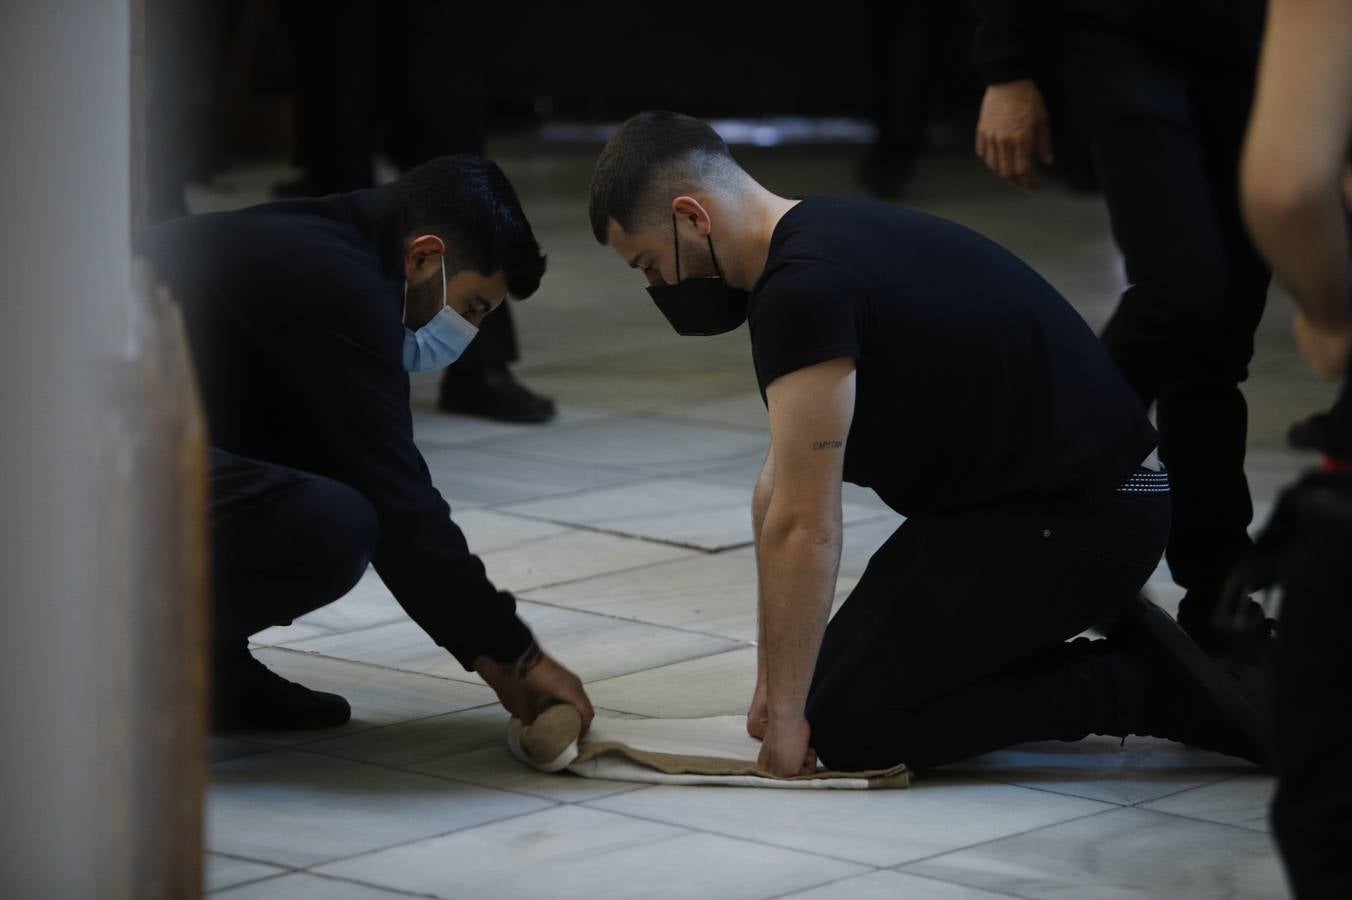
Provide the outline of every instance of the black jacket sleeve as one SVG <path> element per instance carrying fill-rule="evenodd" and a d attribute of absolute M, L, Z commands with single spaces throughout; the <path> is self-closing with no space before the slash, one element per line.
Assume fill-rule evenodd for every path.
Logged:
<path fill-rule="evenodd" d="M 971 49 L 971 61 L 985 84 L 990 85 L 1034 77 L 1039 68 L 1042 36 L 1040 32 L 1048 26 L 1043 3 L 1039 0 L 970 0 L 978 18 Z"/>
<path fill-rule="evenodd" d="M 296 411 L 296 427 L 316 464 L 312 469 L 355 488 L 376 508 L 380 531 L 372 565 L 404 609 L 438 644 L 448 649 L 467 670 L 480 653 L 504 661 L 522 655 L 533 639 L 528 628 L 516 615 L 514 597 L 493 587 L 479 558 L 471 553 L 461 529 L 452 521 L 449 507 L 434 486 L 425 461 L 414 444 L 407 375 L 388 347 L 380 349 L 382 330 L 369 293 L 346 302 L 339 300 L 275 333 L 260 349 L 260 362 L 267 371 L 267 383 L 281 395 L 270 399 L 273 407 Z"/>

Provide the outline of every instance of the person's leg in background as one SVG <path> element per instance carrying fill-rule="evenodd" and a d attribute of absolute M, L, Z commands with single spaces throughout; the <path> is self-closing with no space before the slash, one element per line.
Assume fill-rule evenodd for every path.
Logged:
<path fill-rule="evenodd" d="M 1157 402 L 1162 458 L 1169 467 L 1174 489 L 1174 518 L 1167 558 L 1176 581 L 1189 592 L 1180 619 L 1198 641 L 1216 648 L 1208 623 L 1227 575 L 1252 546 L 1246 531 L 1253 511 L 1244 470 L 1247 409 L 1237 384 L 1244 379 L 1269 278 L 1238 221 L 1236 166 L 1254 72 L 1236 58 L 1206 59 L 1207 73 L 1184 68 L 1169 49 L 1151 46 L 1124 29 L 1068 27 L 1062 35 L 1063 75 L 1074 111 L 1086 131 L 1108 204 L 1115 239 L 1124 256 L 1130 285 L 1103 333 L 1104 344 L 1146 408 Z"/>
<path fill-rule="evenodd" d="M 404 170 L 438 156 L 463 153 L 483 155 L 488 118 L 487 49 L 491 44 L 490 6 L 480 0 L 404 0 L 399 5 L 398 41 L 407 80 L 391 135 L 391 155 L 397 166 Z M 518 423 L 543 423 L 557 415 L 553 400 L 532 391 L 515 378 L 508 366 L 520 358 L 510 304 L 505 304 L 484 320 L 479 333 L 461 358 L 443 373 L 438 405 L 441 410 Z"/>
<path fill-rule="evenodd" d="M 366 569 L 377 539 L 377 517 L 371 505 L 353 489 L 330 479 L 213 450 L 211 454 L 209 523 L 212 553 L 212 685 L 214 726 L 223 729 L 258 728 L 277 729 L 327 727 L 346 722 L 351 712 L 344 698 L 307 689 L 278 677 L 251 656 L 248 637 L 273 625 L 287 625 L 295 618 L 340 598 L 355 585 Z"/>
<path fill-rule="evenodd" d="M 306 173 L 299 179 L 274 186 L 277 196 L 318 196 L 370 187 L 374 184 L 373 158 L 378 120 L 379 40 L 384 13 L 378 0 L 338 0 L 321 4 L 311 0 L 289 0 L 280 7 L 292 42 L 296 75 L 296 125 L 299 161 Z"/>

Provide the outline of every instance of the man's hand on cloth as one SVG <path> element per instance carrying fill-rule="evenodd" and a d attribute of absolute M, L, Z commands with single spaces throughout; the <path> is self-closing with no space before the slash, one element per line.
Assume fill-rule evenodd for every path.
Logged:
<path fill-rule="evenodd" d="M 810 725 L 802 715 L 793 720 L 781 720 L 772 717 L 768 720 L 757 765 L 762 771 L 781 777 L 816 774 L 817 770 L 816 752 L 810 746 Z"/>
<path fill-rule="evenodd" d="M 764 739 L 769 725 L 768 694 L 764 677 L 758 677 L 757 683 L 751 704 L 747 714 L 746 728 L 749 735 L 756 739 Z"/>
<path fill-rule="evenodd" d="M 519 675 L 513 664 L 502 664 L 481 655 L 474 663 L 475 669 L 498 696 L 499 700 L 509 713 L 526 724 L 531 724 L 546 707 L 562 702 L 577 708 L 582 720 L 582 734 L 586 733 L 594 717 L 594 710 L 581 682 L 575 674 L 547 655 L 540 653 L 537 661 L 531 662 L 524 674 Z"/>

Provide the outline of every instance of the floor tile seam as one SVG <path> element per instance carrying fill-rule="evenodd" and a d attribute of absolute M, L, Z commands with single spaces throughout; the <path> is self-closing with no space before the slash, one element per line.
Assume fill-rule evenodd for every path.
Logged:
<path fill-rule="evenodd" d="M 1122 808 L 1132 808 L 1134 804 L 1104 799 L 1100 797 L 1090 797 L 1065 791 L 1030 785 L 1026 783 L 1003 780 L 987 775 L 978 774 L 970 772 L 963 772 L 959 777 L 976 779 L 991 784 L 1019 788 L 1060 797 L 1103 803 Z"/>
<path fill-rule="evenodd" d="M 611 613 L 577 609 L 560 603 L 536 599 L 528 596 L 524 593 L 518 597 L 520 601 L 564 611 L 581 613 L 601 617 L 628 624 L 636 624 L 703 637 L 737 643 L 743 648 L 756 646 L 754 642 L 728 636 L 690 628 L 651 622 L 640 619 L 626 617 Z M 544 590 L 548 588 L 534 588 L 530 590 Z M 654 668 L 673 663 L 664 663 Z"/>
<path fill-rule="evenodd" d="M 532 795 L 531 799 L 542 800 L 549 805 L 537 809 L 511 814 L 488 821 L 453 828 L 447 831 L 390 844 L 347 856 L 308 864 L 303 869 L 306 873 L 344 880 L 356 880 L 345 876 L 338 876 L 314 871 L 320 867 L 348 862 L 406 846 L 440 839 L 481 828 L 485 828 L 566 807 L 585 805 L 546 800 Z M 699 834 L 699 830 L 652 819 L 654 824 L 659 824 L 687 834 Z M 597 808 L 592 811 L 634 819 L 638 817 Z M 367 886 L 383 889 L 389 889 L 379 882 L 363 882 Z M 427 896 L 440 897 L 444 895 L 424 895 L 416 894 L 413 896 Z"/>
<path fill-rule="evenodd" d="M 467 510 L 477 509 L 503 513 L 509 513 L 504 507 L 529 503 L 566 499 L 583 494 L 604 490 L 634 486 L 660 477 L 630 469 L 626 469 L 617 473 L 626 476 L 620 480 L 600 485 L 565 489 L 554 492 L 547 492 L 527 497 L 472 505 L 463 508 Z M 528 461 L 539 462 L 533 459 Z"/>
<path fill-rule="evenodd" d="M 302 868 L 286 866 L 275 863 L 267 863 L 260 861 L 252 861 L 272 868 L 281 869 L 280 871 L 215 888 L 203 891 L 203 896 L 216 896 L 225 892 L 270 881 L 293 874 L 306 874 L 306 870 Z M 214 853 L 216 851 L 204 851 Z"/>
<path fill-rule="evenodd" d="M 985 889 L 924 874 L 909 872 L 902 872 L 896 867 L 871 867 L 873 871 L 847 876 L 804 888 L 792 889 L 784 893 L 775 895 L 765 900 L 788 900 L 803 892 L 815 889 L 834 885 L 880 872 L 902 874 L 912 878 L 916 878 L 949 886 L 970 889 L 981 890 Z M 1039 898 L 1032 898 L 1000 891 L 985 891 L 994 897 L 1009 898 L 1016 900 L 1039 900 Z"/>
<path fill-rule="evenodd" d="M 512 439 L 514 435 L 507 433 L 491 434 L 452 440 L 447 440 L 434 437 L 418 437 L 416 423 L 414 429 L 414 445 L 426 444 L 441 449 L 448 449 L 462 447 L 480 447 L 485 444 Z M 548 424 L 543 425 L 543 431 L 547 433 L 567 432 L 602 423 L 610 423 L 626 417 L 620 413 L 607 413 L 596 417 L 582 420 Z M 539 433 L 540 425 L 533 428 L 523 429 L 523 433 Z"/>
<path fill-rule="evenodd" d="M 1249 834 L 1256 834 L 1264 836 L 1271 840 L 1275 839 L 1272 833 L 1262 829 L 1233 823 L 1204 818 L 1199 816 L 1154 809 L 1138 808 L 1143 812 L 1167 816 L 1189 822 L 1213 825 L 1240 831 Z"/>
<path fill-rule="evenodd" d="M 856 873 L 829 880 L 792 888 L 786 891 L 763 898 L 763 900 L 784 900 L 806 892 L 839 884 L 852 879 L 865 877 L 880 872 L 890 871 L 888 869 L 867 864 L 857 863 L 868 867 L 869 871 Z"/>
<path fill-rule="evenodd" d="M 905 872 L 906 867 L 933 860 L 949 855 L 967 851 L 996 843 L 1013 838 L 1026 836 L 1041 831 L 1121 811 L 1124 807 L 1115 807 L 1111 809 L 1098 810 L 1069 818 L 1005 834 L 999 836 L 899 863 L 888 868 L 895 871 Z"/>
<path fill-rule="evenodd" d="M 1193 785 L 1153 798 L 1142 800 L 1129 805 L 1135 808 L 1142 808 L 1145 804 L 1152 803 L 1179 796 L 1186 793 L 1239 779 L 1253 773 L 1236 773 L 1206 783 Z"/>
<path fill-rule="evenodd" d="M 690 657 L 668 661 L 644 668 L 621 672 L 585 682 L 588 686 L 618 678 L 639 674 L 677 664 L 712 657 L 722 653 L 735 652 L 755 645 L 732 638 L 707 634 L 699 632 L 692 632 L 682 629 L 659 625 L 648 625 L 652 627 L 733 642 L 738 645 L 695 655 Z M 267 648 L 305 655 L 333 661 L 348 663 L 389 672 L 423 677 L 456 684 L 491 689 L 485 683 L 458 679 L 448 676 L 433 675 L 428 673 L 397 668 L 380 664 L 344 658 L 308 650 L 304 650 L 282 645 L 276 645 Z M 479 704 L 459 710 L 449 710 L 445 713 L 439 713 L 434 715 L 441 715 L 481 708 L 492 704 Z M 627 710 L 617 709 L 614 711 L 637 715 L 643 715 Z M 557 607 L 572 612 L 581 612 L 565 607 Z M 635 624 L 632 620 L 617 619 L 617 621 L 623 621 Z M 615 617 L 602 614 L 594 614 L 614 619 Z M 361 634 L 360 630 L 345 634 Z M 543 605 L 539 601 L 527 601 Z M 584 613 L 589 615 L 593 613 Z M 363 729 L 367 731 L 372 729 Z"/>
<path fill-rule="evenodd" d="M 486 784 L 451 775 L 404 767 L 385 763 L 346 757 L 336 757 L 319 750 L 300 748 L 294 748 L 299 751 L 311 755 L 361 764 L 400 774 L 410 774 L 464 786 L 500 792 L 544 802 L 551 804 L 551 808 L 555 806 L 576 805 L 581 801 L 561 800 L 512 788 Z M 457 756 L 477 752 L 500 743 L 506 745 L 505 737 L 498 741 L 494 741 L 453 753 L 448 755 Z M 603 796 L 612 796 L 625 791 L 616 791 Z M 603 799 L 599 797 L 590 799 Z"/>
<path fill-rule="evenodd" d="M 298 648 L 290 644 L 266 646 L 266 649 L 278 650 L 313 657 L 412 676 L 452 682 L 492 690 L 486 683 L 459 679 L 449 676 L 436 675 L 424 672 L 399 668 L 378 663 L 335 656 L 317 651 Z M 393 622 L 345 632 L 340 632 L 330 635 L 299 639 L 294 644 L 307 640 L 319 640 L 338 636 L 357 635 L 401 622 L 408 617 L 404 617 Z"/>
<path fill-rule="evenodd" d="M 586 682 L 586 686 L 590 688 L 601 686 L 610 681 L 656 671 L 668 667 L 696 661 L 709 659 L 725 654 L 743 651 L 754 644 L 715 651 L 683 659 L 657 665 L 648 668 L 607 677 Z M 607 709 L 626 714 L 640 716 L 646 718 L 662 718 L 631 710 L 621 709 L 612 705 L 606 705 Z"/>
<path fill-rule="evenodd" d="M 626 473 L 639 473 L 654 477 L 670 478 L 689 477 L 700 470 L 718 468 L 740 460 L 750 454 L 746 450 L 711 457 L 698 463 L 700 468 L 672 470 L 664 467 L 660 470 L 644 467 L 656 465 L 649 463 L 612 463 L 588 462 L 541 452 L 531 452 L 493 447 L 493 452 L 519 460 L 535 462 L 546 462 L 560 465 L 619 470 Z M 455 446 L 479 450 L 486 449 L 479 445 L 460 444 Z M 632 421 L 655 421 L 651 419 L 635 419 Z M 732 434 L 745 435 L 745 432 L 728 432 Z M 673 463 L 669 465 L 679 466 L 683 464 Z"/>
<path fill-rule="evenodd" d="M 412 892 L 386 885 L 354 878 L 333 875 L 316 871 L 311 868 L 306 868 L 299 871 L 309 876 L 339 883 L 345 883 L 374 889 L 405 897 L 428 898 L 432 900 L 440 900 L 442 895 Z M 329 863 L 319 864 L 326 865 Z"/>
<path fill-rule="evenodd" d="M 693 424 L 703 427 L 714 428 L 736 434 L 753 434 L 762 435 L 769 439 L 769 432 L 768 423 L 762 426 L 736 425 L 723 421 L 708 419 L 702 419 L 695 416 L 683 416 L 669 408 L 656 408 L 640 414 L 637 418 L 659 421 L 672 424 L 685 425 Z"/>
<path fill-rule="evenodd" d="M 604 798 L 598 798 L 594 800 L 581 801 L 574 804 L 599 811 L 628 818 L 682 829 L 690 833 L 722 837 L 770 848 L 873 869 L 885 868 L 874 864 L 832 855 L 816 850 L 811 850 L 779 844 L 768 840 L 695 826 L 683 825 L 655 817 L 638 814 L 630 811 L 618 811 L 601 807 L 594 807 L 590 805 Z M 671 785 L 654 784 L 628 793 L 635 794 L 651 789 Z M 777 790 L 774 788 L 762 788 L 759 790 Z"/>
<path fill-rule="evenodd" d="M 357 627 L 344 630 L 302 621 L 299 617 L 294 623 L 321 630 L 323 634 L 294 638 L 281 643 L 273 643 L 261 642 L 250 638 L 251 643 L 261 647 L 282 647 L 301 641 L 357 632 L 373 628 L 386 626 L 408 618 L 407 613 L 402 611 L 388 618 L 363 624 Z M 335 603 L 340 601 L 336 600 L 330 603 Z M 276 627 L 289 627 L 287 626 L 272 626 Z"/>
<path fill-rule="evenodd" d="M 400 841 L 362 851 L 351 855 L 322 860 L 306 864 L 302 869 L 305 873 L 346 880 L 346 876 L 337 876 L 316 871 L 320 867 L 351 861 L 408 845 L 440 839 L 455 834 L 548 811 L 564 805 L 556 802 L 544 800 L 538 797 L 531 797 L 548 804 L 540 808 L 507 815 L 487 821 L 463 825 L 441 832 Z M 369 883 L 368 886 L 388 890 L 387 886 L 377 883 Z M 435 895 L 413 895 L 417 896 L 437 896 Z"/>
<path fill-rule="evenodd" d="M 447 716 L 487 709 L 500 706 L 500 701 L 496 700 L 468 708 L 415 716 L 366 728 L 304 740 L 293 744 L 275 745 L 274 749 L 279 748 L 292 748 L 296 749 L 307 748 L 307 752 L 311 752 L 342 759 L 349 758 L 333 754 L 327 754 L 322 751 L 309 749 L 314 745 L 332 740 L 360 735 L 368 735 L 384 729 Z"/>
<path fill-rule="evenodd" d="M 517 512 L 512 514 L 520 518 L 565 527 L 571 530 L 595 533 L 653 544 L 706 553 L 715 552 L 704 546 L 670 539 L 656 538 L 592 524 L 573 522 L 542 516 Z M 722 546 L 718 549 L 725 549 L 750 545 L 752 540 L 732 545 Z"/>

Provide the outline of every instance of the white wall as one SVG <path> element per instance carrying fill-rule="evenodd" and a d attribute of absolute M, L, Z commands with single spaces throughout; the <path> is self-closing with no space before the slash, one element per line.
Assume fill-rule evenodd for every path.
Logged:
<path fill-rule="evenodd" d="M 100 895 L 101 742 L 107 723 L 99 704 L 107 638 L 98 623 L 101 614 L 92 458 L 96 439 L 89 428 L 101 388 L 97 362 L 126 348 L 120 319 L 129 293 L 129 4 L 102 0 L 1 0 L 0 13 L 0 610 L 0 896 L 81 898 Z"/>

